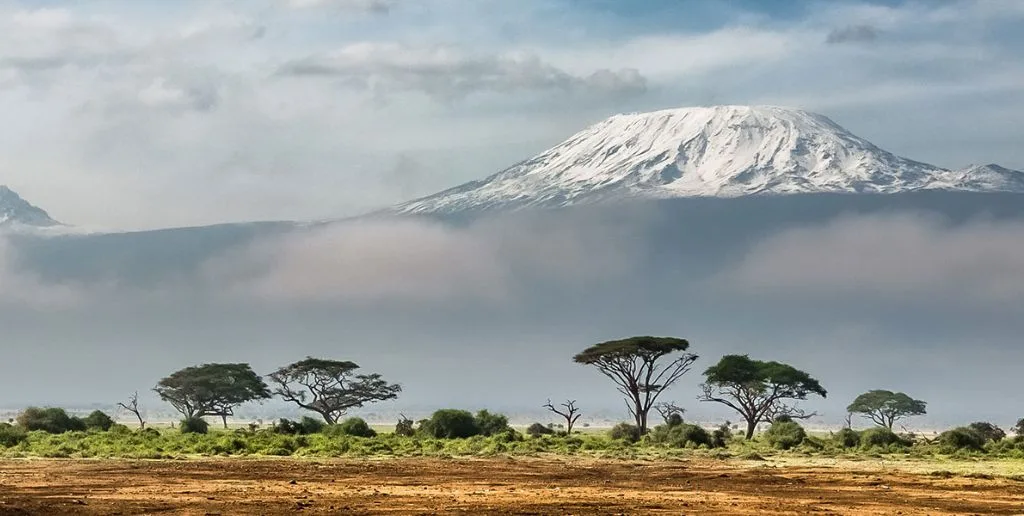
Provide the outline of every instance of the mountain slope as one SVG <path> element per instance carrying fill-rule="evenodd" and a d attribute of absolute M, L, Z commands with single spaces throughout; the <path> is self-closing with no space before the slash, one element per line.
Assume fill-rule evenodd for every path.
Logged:
<path fill-rule="evenodd" d="M 47 212 L 29 203 L 23 199 L 15 192 L 6 186 L 0 185 L 0 228 L 13 226 L 52 227 L 60 224 L 49 216 Z"/>
<path fill-rule="evenodd" d="M 826 117 L 805 111 L 769 106 L 718 106 L 702 108 L 687 108 L 613 116 L 578 133 L 553 148 L 490 177 L 396 206 L 392 211 L 399 213 L 430 213 L 565 206 L 631 198 L 732 197 L 760 194 L 830 193 L 895 193 L 929 189 L 977 191 L 1024 191 L 1024 174 L 992 165 L 953 171 L 896 156 L 850 133 Z"/>

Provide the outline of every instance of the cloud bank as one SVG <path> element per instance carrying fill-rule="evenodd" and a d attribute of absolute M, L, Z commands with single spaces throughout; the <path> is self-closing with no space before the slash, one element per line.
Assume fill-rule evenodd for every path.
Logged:
<path fill-rule="evenodd" d="M 976 304 L 1011 307 L 1024 301 L 1024 224 L 1021 220 L 981 222 L 952 226 L 935 216 L 901 214 L 845 217 L 820 225 L 788 230 L 767 238 L 754 246 L 737 267 L 720 276 L 733 287 L 745 290 L 826 297 L 894 298 L 920 304 Z"/>

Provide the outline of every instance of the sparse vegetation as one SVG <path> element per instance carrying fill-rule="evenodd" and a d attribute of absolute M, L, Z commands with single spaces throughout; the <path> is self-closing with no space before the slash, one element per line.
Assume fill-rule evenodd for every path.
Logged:
<path fill-rule="evenodd" d="M 116 423 L 111 417 L 102 411 L 96 410 L 91 413 L 83 419 L 83 421 L 87 429 L 93 430 L 108 431 Z"/>
<path fill-rule="evenodd" d="M 329 424 L 334 424 L 351 409 L 361 407 L 368 403 L 395 399 L 401 391 L 401 385 L 385 382 L 379 374 L 355 374 L 359 367 L 355 362 L 308 358 L 281 368 L 267 376 L 274 386 L 273 394 L 304 409 L 317 413 Z"/>
<path fill-rule="evenodd" d="M 788 450 L 797 446 L 804 442 L 807 435 L 804 429 L 796 422 L 791 419 L 785 418 L 780 418 L 773 422 L 764 435 L 765 440 L 773 447 L 784 450 Z"/>
<path fill-rule="evenodd" d="M 689 342 L 680 338 L 642 336 L 600 343 L 588 348 L 574 357 L 575 362 L 596 367 L 600 372 L 612 380 L 625 399 L 640 435 L 646 434 L 648 429 L 648 416 L 661 394 L 679 380 L 691 367 L 699 356 L 688 352 Z"/>
<path fill-rule="evenodd" d="M 207 421 L 197 414 L 226 418 L 238 404 L 265 399 L 271 391 L 246 364 L 209 364 L 181 370 L 158 383 L 157 392 L 184 414 L 194 414 L 178 423 L 176 431 L 147 428 L 138 408 L 137 395 L 118 405 L 138 418 L 140 428 L 135 432 L 97 409 L 84 418 L 69 415 L 64 409 L 31 407 L 17 415 L 16 424 L 0 423 L 0 452 L 1 456 L 168 458 L 194 455 L 339 456 L 446 456 L 555 453 L 621 457 L 666 457 L 689 453 L 704 453 L 713 458 L 739 457 L 757 461 L 774 455 L 815 456 L 871 456 L 1024 458 L 1024 438 L 1007 439 L 1004 430 L 986 421 L 944 431 L 936 440 L 891 431 L 891 424 L 903 417 L 923 412 L 923 402 L 871 390 L 872 405 L 863 395 L 849 407 L 851 414 L 882 410 L 873 420 L 880 426 L 859 432 L 847 427 L 826 436 L 811 435 L 796 420 L 809 416 L 791 402 L 826 393 L 817 380 L 785 363 L 755 361 L 740 355 L 727 356 L 706 371 L 703 400 L 718 402 L 736 409 L 748 422 L 744 439 L 733 438 L 734 425 L 727 421 L 713 429 L 683 422 L 684 409 L 670 402 L 656 402 L 656 395 L 686 372 L 697 356 L 683 352 L 689 345 L 679 339 L 640 337 L 596 345 L 576 357 L 578 362 L 594 365 L 618 381 L 629 381 L 637 371 L 645 371 L 635 392 L 623 388 L 634 423 L 621 423 L 606 431 L 573 432 L 581 415 L 572 400 L 556 406 L 549 401 L 543 406 L 566 420 L 564 425 L 533 423 L 522 433 L 512 428 L 506 415 L 485 410 L 443 409 L 416 423 L 402 415 L 393 432 L 378 433 L 364 420 L 354 416 L 339 422 L 336 417 L 361 404 L 395 398 L 401 389 L 375 375 L 354 375 L 355 364 L 309 359 L 275 371 L 276 394 L 320 414 L 325 421 L 307 415 L 298 420 L 281 419 L 266 429 L 255 423 L 233 431 L 212 431 Z M 650 408 L 656 409 L 665 422 L 648 432 L 635 422 L 646 422 Z M 752 431 L 761 421 L 772 424 L 760 437 Z M 1019 435 L 1024 428 L 1024 419 L 1012 429 Z M 658 361 L 672 353 L 683 353 L 664 363 Z M 213 378 L 222 373 L 231 378 Z"/>
<path fill-rule="evenodd" d="M 41 431 L 54 434 L 76 431 L 83 431 L 87 428 L 85 422 L 78 418 L 69 416 L 64 409 L 52 407 L 47 408 L 29 407 L 19 414 L 16 419 L 18 426 L 28 431 Z"/>
<path fill-rule="evenodd" d="M 984 437 L 986 441 L 993 442 L 997 442 L 1003 440 L 1006 436 L 1006 432 L 991 422 L 972 422 L 968 427 Z"/>
<path fill-rule="evenodd" d="M 184 434 L 207 434 L 209 430 L 209 423 L 200 417 L 189 417 L 182 420 L 179 425 L 180 432 Z"/>
<path fill-rule="evenodd" d="M 846 409 L 851 414 L 859 414 L 878 425 L 891 430 L 896 421 L 914 416 L 926 414 L 926 402 L 914 399 L 904 393 L 885 390 L 873 390 L 859 395 Z"/>
<path fill-rule="evenodd" d="M 702 385 L 703 393 L 700 401 L 720 403 L 738 412 L 747 423 L 745 439 L 752 439 L 758 423 L 772 423 L 781 416 L 799 419 L 805 419 L 812 416 L 792 405 L 789 401 L 802 400 L 813 394 L 825 397 L 827 392 L 818 381 L 805 372 L 786 364 L 753 360 L 746 355 L 727 355 L 716 364 L 705 371 L 706 382 Z"/>
<path fill-rule="evenodd" d="M 178 371 L 160 380 L 154 390 L 163 400 L 170 404 L 188 420 L 210 416 L 221 416 L 225 428 L 227 428 L 227 418 L 233 415 L 236 407 L 245 403 L 269 398 L 271 394 L 264 380 L 253 371 L 249 365 L 244 363 L 222 364 L 213 363 L 189 367 Z"/>
<path fill-rule="evenodd" d="M 538 437 L 544 435 L 550 435 L 555 433 L 554 430 L 538 422 L 535 422 L 529 426 L 526 430 L 527 434 L 533 437 Z"/>
<path fill-rule="evenodd" d="M 430 419 L 422 421 L 418 430 L 425 435 L 446 439 L 471 437 L 480 434 L 480 429 L 476 420 L 470 412 L 464 410 L 448 409 L 443 409 L 434 412 Z"/>
<path fill-rule="evenodd" d="M 958 427 L 939 434 L 938 441 L 948 453 L 961 450 L 982 451 L 987 440 L 985 435 L 970 427 Z"/>
<path fill-rule="evenodd" d="M 641 434 L 640 428 L 635 425 L 624 422 L 616 425 L 609 431 L 609 436 L 615 440 L 621 440 L 632 443 L 639 441 Z"/>
<path fill-rule="evenodd" d="M 337 431 L 344 435 L 356 437 L 364 437 L 368 438 L 377 436 L 377 432 L 371 428 L 367 422 L 361 418 L 356 417 L 347 418 L 336 426 Z"/>

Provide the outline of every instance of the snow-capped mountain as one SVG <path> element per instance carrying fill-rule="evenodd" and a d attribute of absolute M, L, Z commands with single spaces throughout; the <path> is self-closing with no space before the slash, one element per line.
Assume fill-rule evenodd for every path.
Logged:
<path fill-rule="evenodd" d="M 441 213 L 534 207 L 557 207 L 631 198 L 732 197 L 760 194 L 837 193 L 896 193 L 932 189 L 978 191 L 1024 192 L 1024 173 L 992 165 L 976 166 L 961 170 L 949 170 L 896 156 L 852 134 L 825 116 L 795 109 L 769 106 L 714 106 L 617 115 L 585 129 L 551 149 L 489 177 L 400 205 L 390 211 L 398 213 Z"/>
<path fill-rule="evenodd" d="M 0 227 L 26 226 L 33 227 L 52 227 L 61 224 L 52 219 L 46 211 L 31 204 L 23 199 L 15 192 L 6 186 L 0 185 Z"/>

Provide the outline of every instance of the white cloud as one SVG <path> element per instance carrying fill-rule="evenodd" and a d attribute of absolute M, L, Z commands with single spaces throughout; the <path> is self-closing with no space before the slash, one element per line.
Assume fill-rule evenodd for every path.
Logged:
<path fill-rule="evenodd" d="M 0 150 L 7 163 L 2 178 L 31 200 L 71 223 L 133 228 L 272 218 L 313 218 L 351 214 L 491 174 L 556 142 L 587 124 L 618 112 L 715 103 L 774 103 L 819 110 L 890 151 L 943 166 L 992 161 L 1024 169 L 1021 126 L 1011 115 L 1024 109 L 1022 41 L 1002 35 L 1021 16 L 1016 2 L 915 3 L 893 8 L 846 3 L 824 6 L 802 20 L 739 16 L 719 29 L 703 31 L 641 31 L 627 20 L 603 19 L 625 30 L 598 33 L 566 25 L 586 26 L 592 11 L 552 13 L 550 5 L 534 3 L 387 2 L 391 16 L 370 17 L 325 16 L 325 10 L 374 11 L 373 0 L 323 1 L 296 10 L 281 0 L 267 8 L 218 3 L 139 4 L 138 9 L 119 9 L 116 3 L 67 5 L 63 10 L 0 6 L 0 110 L 17 123 L 0 129 Z M 829 32 L 849 26 L 875 27 L 879 35 L 870 45 L 826 45 Z M 411 156 L 422 170 L 416 191 L 388 179 L 397 156 Z M 282 79 L 280 71 L 307 77 Z"/>
<path fill-rule="evenodd" d="M 43 281 L 36 275 L 18 266 L 14 249 L 4 236 L 0 234 L 0 310 L 6 305 L 11 305 L 36 309 L 59 309 L 74 306 L 82 300 L 82 292 L 74 285 L 53 284 Z"/>
<path fill-rule="evenodd" d="M 541 91 L 608 96 L 626 96 L 642 94 L 647 88 L 646 80 L 636 69 L 626 68 L 619 70 L 598 69 L 579 75 L 574 75 L 545 62 L 538 55 L 521 53 L 493 54 L 471 54 L 459 48 L 447 46 L 422 47 L 392 43 L 362 42 L 345 46 L 327 55 L 296 60 L 284 64 L 278 72 L 282 75 L 296 77 L 319 77 L 335 79 L 340 85 L 383 94 L 394 92 L 417 91 L 442 100 L 461 98 L 476 93 L 511 93 Z"/>
<path fill-rule="evenodd" d="M 1015 306 L 1024 301 L 1024 221 L 976 222 L 953 226 L 936 219 L 912 215 L 874 215 L 842 218 L 824 225 L 790 230 L 770 237 L 754 246 L 737 267 L 722 274 L 715 280 L 745 291 L 795 294 L 837 300 L 850 295 L 898 299 L 915 299 L 926 304 L 935 301 L 956 305 L 982 302 L 987 306 Z"/>
<path fill-rule="evenodd" d="M 292 8 L 298 9 L 319 8 L 327 7 L 350 11 L 362 12 L 380 14 L 386 14 L 398 4 L 397 0 L 284 0 L 285 4 Z"/>
<path fill-rule="evenodd" d="M 211 259 L 203 268 L 201 284 L 211 284 L 243 299 L 255 298 L 278 302 L 336 302 L 366 304 L 386 302 L 409 303 L 451 302 L 515 303 L 522 294 L 543 284 L 552 287 L 581 286 L 593 281 L 610 281 L 627 274 L 636 263 L 627 235 L 616 231 L 617 223 L 585 220 L 560 221 L 554 224 L 526 218 L 483 220 L 463 229 L 421 220 L 380 220 L 333 224 L 314 229 L 262 240 Z"/>

